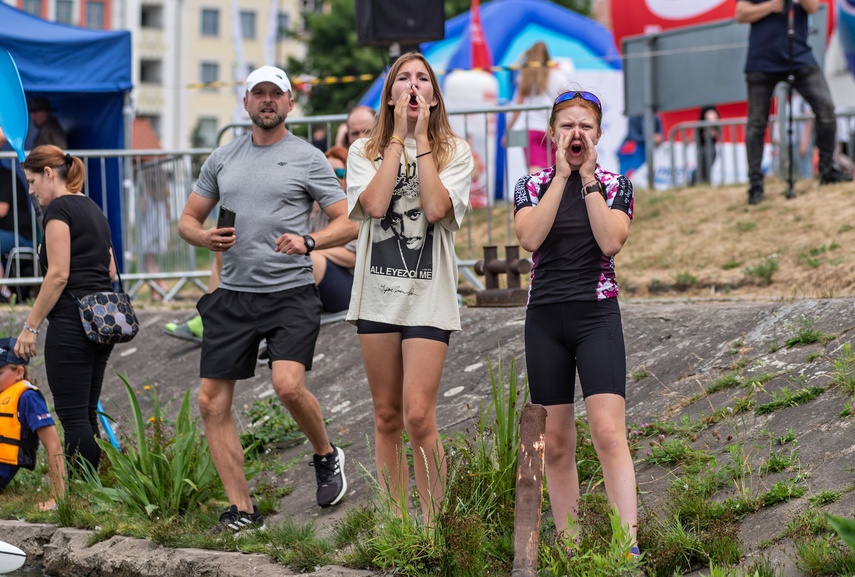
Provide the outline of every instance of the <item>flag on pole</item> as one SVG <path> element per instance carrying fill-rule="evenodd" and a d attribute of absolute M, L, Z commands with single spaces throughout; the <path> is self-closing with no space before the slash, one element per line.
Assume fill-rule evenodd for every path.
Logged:
<path fill-rule="evenodd" d="M 488 68 L 492 66 L 492 58 L 490 49 L 484 37 L 483 30 L 481 24 L 479 8 L 479 0 L 472 0 L 470 13 L 471 63 L 471 68 Z"/>

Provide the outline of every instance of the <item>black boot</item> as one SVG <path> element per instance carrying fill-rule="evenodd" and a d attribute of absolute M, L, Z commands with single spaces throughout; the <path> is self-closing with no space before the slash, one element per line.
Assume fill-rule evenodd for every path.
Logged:
<path fill-rule="evenodd" d="M 764 197 L 764 189 L 762 183 L 754 183 L 750 185 L 748 192 L 748 203 L 753 206 L 762 202 Z"/>

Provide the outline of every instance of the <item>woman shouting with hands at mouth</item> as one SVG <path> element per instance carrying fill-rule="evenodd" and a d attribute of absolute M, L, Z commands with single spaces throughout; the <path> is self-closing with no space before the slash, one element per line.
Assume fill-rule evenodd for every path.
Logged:
<path fill-rule="evenodd" d="M 574 406 L 575 376 L 578 372 L 593 444 L 602 466 L 606 492 L 633 536 L 633 554 L 639 554 L 635 543 L 637 512 L 635 475 L 626 435 L 625 416 L 626 358 L 613 259 L 627 239 L 633 214 L 633 188 L 627 177 L 606 171 L 597 164 L 597 144 L 601 136 L 602 106 L 598 96 L 586 91 L 571 91 L 560 94 L 553 103 L 547 134 L 557 149 L 555 166 L 520 178 L 515 188 L 515 230 L 521 246 L 532 253 L 533 264 L 525 324 L 526 359 L 531 401 L 546 406 L 545 469 L 555 523 L 558 533 L 567 533 L 578 512 L 579 486 L 575 459 L 576 435 Z"/>
<path fill-rule="evenodd" d="M 454 234 L 460 227 L 468 202 L 473 162 L 469 145 L 452 132 L 436 76 L 422 54 L 408 52 L 397 59 L 386 76 L 376 123 L 370 135 L 351 144 L 346 168 L 349 218 L 360 221 L 352 295 L 347 320 L 356 325 L 373 405 L 375 432 L 375 462 L 379 481 L 403 513 L 407 506 L 409 472 L 401 435 L 405 429 L 413 450 L 416 486 L 425 523 L 432 525 L 444 492 L 446 462 L 436 423 L 437 394 L 451 333 L 461 329 L 457 298 L 458 273 L 454 249 Z"/>

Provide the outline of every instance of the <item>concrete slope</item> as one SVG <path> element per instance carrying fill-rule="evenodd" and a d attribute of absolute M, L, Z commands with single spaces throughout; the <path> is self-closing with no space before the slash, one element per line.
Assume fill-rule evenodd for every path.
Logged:
<path fill-rule="evenodd" d="M 751 399 L 761 405 L 803 387 L 822 386 L 826 391 L 811 402 L 759 416 L 749 412 L 736 417 L 726 417 L 699 432 L 694 446 L 713 452 L 723 461 L 727 444 L 740 443 L 752 457 L 751 467 L 758 469 L 770 452 L 771 438 L 793 432 L 799 445 L 798 471 L 804 474 L 809 494 L 795 501 L 761 509 L 743 520 L 741 537 L 747 552 L 758 553 L 758 545 L 778 536 L 792 512 L 807 509 L 807 496 L 823 490 L 842 491 L 844 496 L 824 510 L 851 516 L 855 502 L 851 464 L 855 450 L 854 417 L 839 416 L 852 395 L 830 385 L 834 375 L 833 360 L 841 358 L 843 344 L 853 342 L 855 299 L 782 301 L 621 301 L 628 354 L 627 422 L 631 428 L 655 421 L 696 422 L 722 408 L 726 411 L 750 391 L 743 386 L 703 396 L 702 391 L 717 378 L 735 369 L 746 381 L 762 377 L 763 385 L 750 388 Z M 283 475 L 265 480 L 294 488 L 271 521 L 287 516 L 316 520 L 323 530 L 330 530 L 348 508 L 368 502 L 371 496 L 373 422 L 371 403 L 354 326 L 341 322 L 322 327 L 312 371 L 306 381 L 321 403 L 332 439 L 346 449 L 349 492 L 343 504 L 327 510 L 315 506 L 315 486 L 310 447 L 304 444 L 282 450 L 282 462 L 296 462 Z M 516 359 L 516 372 L 525 376 L 523 308 L 487 309 L 463 308 L 463 331 L 452 336 L 438 402 L 439 429 L 448 435 L 467 431 L 480 404 L 490 401 L 489 364 L 501 355 L 507 368 L 510 359 Z M 161 330 L 164 322 L 189 317 L 193 311 L 141 310 L 142 331 L 132 343 L 116 346 L 109 369 L 127 376 L 138 390 L 148 382 L 156 384 L 160 400 L 174 412 L 187 389 L 195 399 L 198 392 L 199 346 L 166 336 Z M 665 469 L 641 462 L 648 449 L 643 443 L 636 456 L 638 480 L 644 508 L 661 509 L 667 507 L 666 491 L 674 477 Z M 273 394 L 268 367 L 259 366 L 255 377 L 237 384 L 235 408 L 238 412 Z M 111 372 L 101 397 L 106 410 L 119 421 L 120 436 L 129 402 L 118 378 Z M 799 575 L 785 540 L 763 551 L 785 570 L 785 577 Z M 836 337 L 826 342 L 785 347 L 786 341 L 805 333 L 807 328 Z M 767 485 L 796 474 L 786 470 L 756 483 Z M 41 366 L 35 372 L 45 382 Z"/>

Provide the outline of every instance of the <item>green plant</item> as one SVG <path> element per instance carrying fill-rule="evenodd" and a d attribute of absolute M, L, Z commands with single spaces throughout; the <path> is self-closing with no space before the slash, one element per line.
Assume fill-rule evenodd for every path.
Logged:
<path fill-rule="evenodd" d="M 191 418 L 189 389 L 184 396 L 174 426 L 170 427 L 164 420 L 155 387 L 146 385 L 145 390 L 152 394 L 152 415 L 148 420 L 143 417 L 139 401 L 126 377 L 119 375 L 125 386 L 130 405 L 134 437 L 125 441 L 123 451 L 119 451 L 109 443 L 100 439 L 95 439 L 110 462 L 109 481 L 106 485 L 102 477 L 84 468 L 84 481 L 77 481 L 90 501 L 109 509 L 120 503 L 129 510 L 147 517 L 154 515 L 165 518 L 171 518 L 209 500 L 223 497 L 222 487 L 211 457 L 206 440 L 199 431 L 198 418 Z"/>
<path fill-rule="evenodd" d="M 584 532 L 579 542 L 572 536 L 580 532 L 577 526 L 571 528 L 570 534 L 562 534 L 555 538 L 555 543 L 547 540 L 541 543 L 539 554 L 540 566 L 544 567 L 548 575 L 566 575 L 574 577 L 613 577 L 636 574 L 644 557 L 635 557 L 629 554 L 632 541 L 628 525 L 622 523 L 615 507 L 608 514 L 610 535 L 604 535 L 602 530 L 596 533 Z"/>
<path fill-rule="evenodd" d="M 249 409 L 243 411 L 242 415 L 249 420 L 249 424 L 240 437 L 242 446 L 247 454 L 261 454 L 274 445 L 280 445 L 284 447 L 292 446 L 302 442 L 305 438 L 294 419 L 284 407 L 278 397 L 274 396 L 261 400 L 256 400 Z"/>
<path fill-rule="evenodd" d="M 779 264 L 776 255 L 772 254 L 767 257 L 765 261 L 754 266 L 748 267 L 744 269 L 745 274 L 749 277 L 761 282 L 761 284 L 767 285 L 771 284 L 773 275 L 779 269 Z"/>
<path fill-rule="evenodd" d="M 743 264 L 742 263 L 741 261 L 728 261 L 728 262 L 724 264 L 722 268 L 725 270 L 731 270 L 739 267 Z"/>
<path fill-rule="evenodd" d="M 798 463 L 798 451 L 792 450 L 789 454 L 777 453 L 771 453 L 765 463 L 763 463 L 760 469 L 761 473 L 765 474 L 774 473 L 786 470 L 792 467 Z"/>
<path fill-rule="evenodd" d="M 842 540 L 851 548 L 855 551 L 855 519 L 849 519 L 826 514 L 826 519 L 831 527 L 835 530 Z"/>
<path fill-rule="evenodd" d="M 737 222 L 736 227 L 737 231 L 742 232 L 749 232 L 755 230 L 757 225 L 753 222 Z"/>
<path fill-rule="evenodd" d="M 645 461 L 654 464 L 662 465 L 667 464 L 703 464 L 707 463 L 711 460 L 711 456 L 706 452 L 693 449 L 685 440 L 678 438 L 666 438 L 657 443 L 652 443 L 650 454 L 646 457 Z"/>
<path fill-rule="evenodd" d="M 264 545 L 262 551 L 270 554 L 280 562 L 300 572 L 312 571 L 317 567 L 331 564 L 333 560 L 333 544 L 329 539 L 319 538 L 314 523 L 300 523 L 288 517 L 280 524 L 273 525 L 268 531 L 259 535 Z"/>
<path fill-rule="evenodd" d="M 814 327 L 816 319 L 808 319 L 802 316 L 800 329 L 796 336 L 792 337 L 785 342 L 786 348 L 791 348 L 796 345 L 805 345 L 819 342 L 824 343 L 834 339 L 835 335 L 821 332 Z"/>
<path fill-rule="evenodd" d="M 793 499 L 803 496 L 807 490 L 804 486 L 800 485 L 798 478 L 789 479 L 777 482 L 766 492 L 759 497 L 763 505 L 768 506 L 783 502 L 787 502 Z"/>
<path fill-rule="evenodd" d="M 636 382 L 642 380 L 651 374 L 647 368 L 648 367 L 641 367 L 631 373 L 631 379 Z"/>
<path fill-rule="evenodd" d="M 785 445 L 792 442 L 796 440 L 796 435 L 792 428 L 789 428 L 785 435 L 779 436 L 774 438 L 775 443 L 781 445 Z"/>
<path fill-rule="evenodd" d="M 841 388 L 850 393 L 855 393 L 855 354 L 853 351 L 851 343 L 845 343 L 842 348 L 843 356 L 840 358 L 832 360 L 832 364 L 834 368 L 834 373 L 832 379 L 832 384 Z"/>
<path fill-rule="evenodd" d="M 855 574 L 855 553 L 844 544 L 837 535 L 826 534 L 811 538 L 800 538 L 796 540 L 797 565 L 801 570 L 810 575 L 818 575 L 838 576 Z"/>
<path fill-rule="evenodd" d="M 770 414 L 780 409 L 799 405 L 807 402 L 817 397 L 825 391 L 822 387 L 817 387 L 801 388 L 795 391 L 791 392 L 787 387 L 783 387 L 780 391 L 773 393 L 771 402 L 757 406 L 755 409 L 755 415 L 763 415 Z"/>
<path fill-rule="evenodd" d="M 698 280 L 696 276 L 684 271 L 680 271 L 682 272 L 677 273 L 675 279 L 675 289 L 683 291 L 693 287 L 697 286 Z"/>
<path fill-rule="evenodd" d="M 713 394 L 718 391 L 725 390 L 740 386 L 744 380 L 737 372 L 728 372 L 718 378 L 709 385 L 707 386 L 705 390 L 707 394 Z"/>
<path fill-rule="evenodd" d="M 823 490 L 818 493 L 808 497 L 808 500 L 813 507 L 817 508 L 836 502 L 841 497 L 842 493 L 838 491 Z"/>

